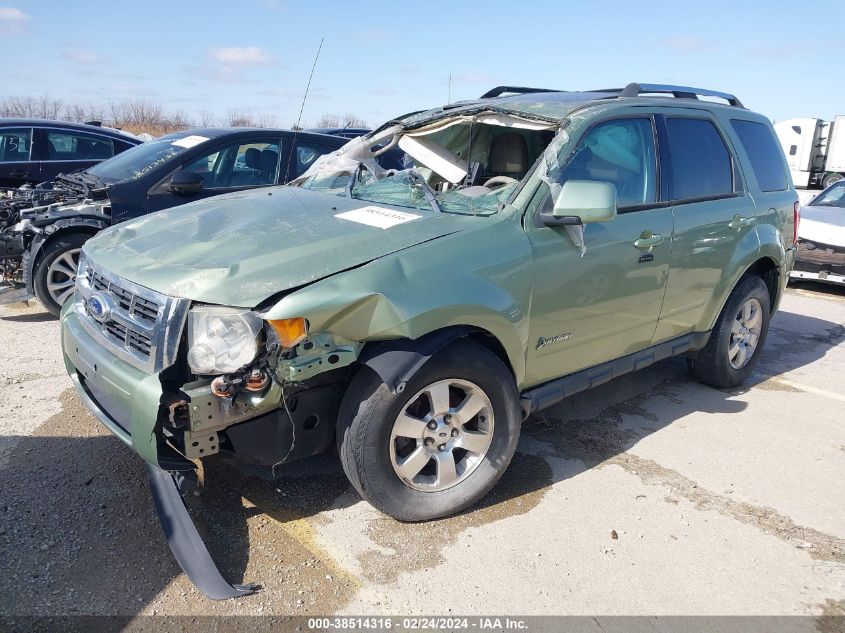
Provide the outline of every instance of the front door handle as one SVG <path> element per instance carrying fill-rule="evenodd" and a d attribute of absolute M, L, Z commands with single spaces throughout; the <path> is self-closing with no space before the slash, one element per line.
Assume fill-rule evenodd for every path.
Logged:
<path fill-rule="evenodd" d="M 29 176 L 29 172 L 21 169 L 17 169 L 10 171 L 10 176 L 16 178 L 24 178 Z"/>
<path fill-rule="evenodd" d="M 736 214 L 733 218 L 728 224 L 729 229 L 738 230 L 747 227 L 754 223 L 755 217 L 743 217 L 738 214 Z"/>
<path fill-rule="evenodd" d="M 664 242 L 664 238 L 658 234 L 653 234 L 649 232 L 644 232 L 641 237 L 634 241 L 634 245 L 636 248 L 644 250 L 650 250 L 655 247 L 660 245 Z"/>

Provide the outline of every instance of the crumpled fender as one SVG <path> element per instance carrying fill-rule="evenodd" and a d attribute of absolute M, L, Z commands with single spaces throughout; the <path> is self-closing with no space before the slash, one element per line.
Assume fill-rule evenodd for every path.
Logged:
<path fill-rule="evenodd" d="M 110 226 L 107 220 L 88 217 L 72 217 L 59 220 L 45 227 L 42 232 L 34 236 L 29 250 L 24 253 L 23 260 L 24 281 L 28 292 L 34 295 L 33 278 L 35 265 L 46 243 L 58 234 L 66 231 L 80 228 L 97 232 Z"/>
<path fill-rule="evenodd" d="M 328 277 L 286 295 L 261 314 L 267 320 L 297 317 L 306 317 L 311 332 L 332 332 L 348 340 L 367 343 L 363 354 L 374 354 L 373 349 L 389 350 L 391 355 L 376 361 L 374 356 L 365 358 L 393 389 L 401 376 L 412 375 L 425 359 L 451 340 L 441 341 L 434 333 L 460 326 L 492 335 L 505 351 L 518 385 L 524 379 L 528 334 L 527 308 L 530 304 L 531 284 L 531 248 L 517 217 L 504 215 L 498 218 L 465 218 L 466 222 L 477 222 L 478 229 L 459 232 L 381 258 L 363 266 Z M 377 342 L 407 340 L 380 347 Z"/>

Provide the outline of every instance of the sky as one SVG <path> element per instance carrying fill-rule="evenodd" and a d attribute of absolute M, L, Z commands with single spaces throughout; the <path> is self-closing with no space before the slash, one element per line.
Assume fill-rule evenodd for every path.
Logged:
<path fill-rule="evenodd" d="M 517 85 L 575 90 L 625 86 L 628 82 L 671 83 L 732 92 L 748 107 L 776 120 L 800 117 L 830 118 L 845 113 L 845 36 L 845 3 L 841 0 L 800 3 L 780 1 L 688 2 L 573 2 L 537 0 L 469 2 L 429 0 L 422 2 L 297 2 L 286 0 L 96 2 L 85 0 L 0 0 L 0 39 L 0 57 L 3 69 L 0 96 L 48 96 L 70 103 L 102 105 L 140 98 L 195 117 L 204 110 L 222 118 L 232 109 L 270 117 L 285 127 L 297 121 L 307 81 L 320 41 L 324 39 L 302 118 L 307 125 L 326 113 L 353 113 L 373 126 L 405 113 L 479 95 L 496 85 Z"/>

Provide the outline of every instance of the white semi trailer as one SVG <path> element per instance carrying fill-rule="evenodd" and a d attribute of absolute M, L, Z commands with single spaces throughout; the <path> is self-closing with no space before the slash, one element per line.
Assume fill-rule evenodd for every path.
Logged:
<path fill-rule="evenodd" d="M 799 188 L 822 188 L 845 178 L 845 115 L 838 115 L 832 122 L 814 118 L 804 118 L 792 119 L 776 123 L 774 127 L 786 156 L 794 184 Z"/>

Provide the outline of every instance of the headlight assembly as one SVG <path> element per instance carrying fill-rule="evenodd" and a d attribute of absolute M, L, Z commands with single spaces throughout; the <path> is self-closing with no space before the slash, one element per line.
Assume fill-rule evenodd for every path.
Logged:
<path fill-rule="evenodd" d="M 188 363 L 194 373 L 200 375 L 232 373 L 251 362 L 257 355 L 259 348 L 259 336 L 264 322 L 258 315 L 249 310 L 214 306 L 198 306 L 190 310 L 188 320 Z"/>

